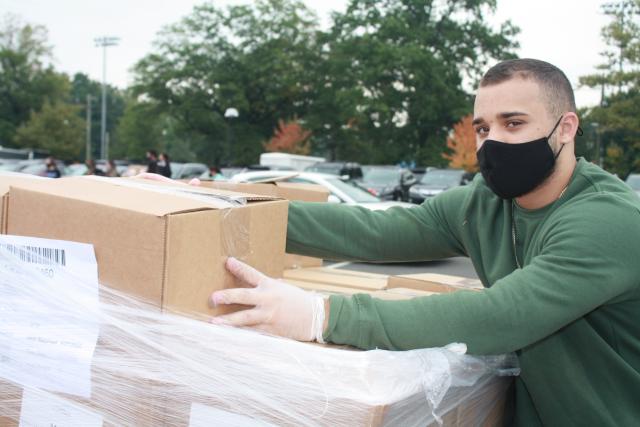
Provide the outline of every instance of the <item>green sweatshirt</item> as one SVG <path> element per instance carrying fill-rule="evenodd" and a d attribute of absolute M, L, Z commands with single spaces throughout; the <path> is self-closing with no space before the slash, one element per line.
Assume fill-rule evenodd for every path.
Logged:
<path fill-rule="evenodd" d="M 572 425 L 627 426 L 640 424 L 640 198 L 620 180 L 580 158 L 567 190 L 559 200 L 539 210 L 527 210 L 495 196 L 479 175 L 469 186 L 449 190 L 417 207 L 372 211 L 359 207 L 297 202 L 290 205 L 287 244 L 287 252 L 333 259 L 390 262 L 432 260 L 455 256 L 469 256 L 486 289 L 482 292 L 464 291 L 403 301 L 382 301 L 363 294 L 350 297 L 332 296 L 328 328 L 323 337 L 328 341 L 366 349 L 381 348 L 397 350 L 442 346 L 452 342 L 466 342 L 470 354 L 484 355 L 517 352 L 522 372 L 516 380 L 515 419 L 517 426 L 568 426 Z M 517 267 L 514 250 L 512 223 L 515 219 L 517 256 L 522 268 Z"/>

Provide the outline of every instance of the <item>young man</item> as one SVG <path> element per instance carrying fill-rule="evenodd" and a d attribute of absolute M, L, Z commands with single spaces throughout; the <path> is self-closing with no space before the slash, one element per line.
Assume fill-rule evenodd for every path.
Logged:
<path fill-rule="evenodd" d="M 574 138 L 579 129 L 572 87 L 564 74 L 552 65 L 538 60 L 524 59 L 501 62 L 484 74 L 473 107 L 481 174 L 470 185 L 447 191 L 415 208 L 372 212 L 361 208 L 326 204 L 292 203 L 289 214 L 287 251 L 334 259 L 377 261 L 417 261 L 469 255 L 486 289 L 482 292 L 461 292 L 403 301 L 379 301 L 367 295 L 334 296 L 326 300 L 267 277 L 232 258 L 226 267 L 256 289 L 230 289 L 212 294 L 213 304 L 240 303 L 256 306 L 251 309 L 212 319 L 214 323 L 252 327 L 301 340 L 323 340 L 370 349 L 378 347 L 396 350 L 440 346 L 453 342 L 465 342 L 471 354 L 498 354 L 516 351 L 522 372 L 516 380 L 515 425 L 636 425 L 640 419 L 640 250 L 640 199 L 618 179 L 574 154 Z"/>

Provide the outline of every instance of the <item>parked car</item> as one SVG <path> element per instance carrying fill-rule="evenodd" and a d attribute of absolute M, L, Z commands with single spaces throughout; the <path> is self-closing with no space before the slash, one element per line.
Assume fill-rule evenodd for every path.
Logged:
<path fill-rule="evenodd" d="M 184 163 L 170 162 L 171 170 L 171 179 L 188 179 L 201 177 L 203 173 L 210 171 L 209 170 L 208 166 L 202 163 Z"/>
<path fill-rule="evenodd" d="M 350 180 L 360 180 L 363 176 L 363 171 L 359 163 L 352 162 L 319 162 L 306 168 L 304 172 L 312 172 L 328 174 L 343 177 L 345 177 Z"/>
<path fill-rule="evenodd" d="M 418 181 L 410 170 L 399 168 L 395 166 L 366 166 L 364 176 L 359 183 L 361 186 L 372 194 L 384 200 L 390 200 L 409 201 L 409 189 Z"/>
<path fill-rule="evenodd" d="M 10 159 L 4 159 L 0 165 L 0 171 L 19 172 L 30 164 L 35 164 L 33 160 L 22 161 Z"/>
<path fill-rule="evenodd" d="M 307 167 L 317 163 L 318 162 L 324 162 L 325 159 L 321 157 L 317 157 L 276 152 L 270 152 L 268 153 L 264 153 L 260 155 L 259 164 L 263 166 L 268 166 L 272 168 L 280 168 L 285 167 L 292 170 L 303 171 Z M 282 169 L 274 169 L 277 170 L 284 170 Z"/>
<path fill-rule="evenodd" d="M 466 185 L 472 179 L 472 175 L 463 170 L 453 169 L 435 169 L 424 174 L 421 180 L 412 187 L 409 191 L 411 203 L 422 203 L 426 199 L 437 195 L 448 189 L 462 185 Z"/>
<path fill-rule="evenodd" d="M 423 175 L 429 171 L 437 169 L 438 168 L 432 167 L 425 167 L 417 166 L 410 169 L 416 178 L 417 181 L 420 181 Z"/>
<path fill-rule="evenodd" d="M 64 175 L 67 176 L 81 176 L 87 174 L 88 168 L 85 163 L 74 163 L 67 166 Z M 131 176 L 128 174 L 129 168 L 129 162 L 124 160 L 114 160 L 115 165 L 119 176 Z M 96 168 L 106 174 L 107 170 L 107 160 L 96 160 Z"/>
<path fill-rule="evenodd" d="M 22 168 L 19 172 L 27 174 L 35 175 L 43 177 L 47 177 L 47 165 L 45 160 L 41 159 L 34 163 Z M 65 176 L 66 168 L 63 161 L 56 160 L 56 164 L 61 176 Z"/>
<path fill-rule="evenodd" d="M 633 174 L 629 174 L 625 182 L 635 191 L 640 195 L 640 174 L 636 174 L 632 173 Z"/>
<path fill-rule="evenodd" d="M 345 182 L 336 175 L 307 172 L 265 171 L 256 171 L 237 174 L 230 179 L 231 182 L 255 182 L 269 180 L 279 180 L 289 182 L 321 185 L 329 191 L 329 197 L 328 201 L 332 203 L 343 203 L 349 205 L 359 205 L 371 210 L 385 210 L 394 206 L 410 207 L 415 206 L 408 203 L 398 202 L 384 202 L 351 182 Z"/>

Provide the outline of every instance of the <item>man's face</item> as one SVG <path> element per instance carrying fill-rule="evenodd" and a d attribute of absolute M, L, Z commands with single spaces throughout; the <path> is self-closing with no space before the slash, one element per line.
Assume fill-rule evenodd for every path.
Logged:
<path fill-rule="evenodd" d="M 530 79 L 525 80 L 520 77 L 516 77 L 504 82 L 479 88 L 475 100 L 473 126 L 476 132 L 477 151 L 481 148 L 484 141 L 488 139 L 514 144 L 532 141 L 548 135 L 558 118 L 551 118 L 538 84 Z"/>

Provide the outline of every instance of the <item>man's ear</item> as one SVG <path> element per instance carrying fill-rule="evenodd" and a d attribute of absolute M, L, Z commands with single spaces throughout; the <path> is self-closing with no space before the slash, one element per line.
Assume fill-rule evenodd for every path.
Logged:
<path fill-rule="evenodd" d="M 559 126 L 558 142 L 564 144 L 569 143 L 574 141 L 576 133 L 578 132 L 579 123 L 579 119 L 576 113 L 572 112 L 568 112 L 563 115 L 562 121 Z"/>

